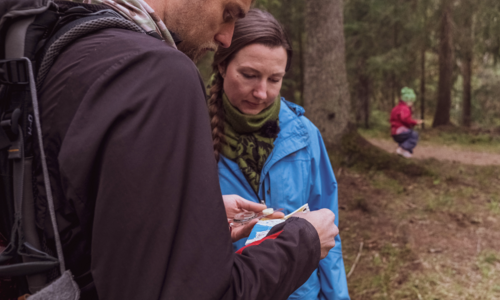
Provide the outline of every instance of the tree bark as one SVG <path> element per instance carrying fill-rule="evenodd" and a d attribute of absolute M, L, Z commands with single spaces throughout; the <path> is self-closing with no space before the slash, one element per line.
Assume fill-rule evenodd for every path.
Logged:
<path fill-rule="evenodd" d="M 467 127 L 471 127 L 471 92 L 472 94 L 471 88 L 472 66 L 472 56 L 465 58 L 463 65 L 463 107 L 462 122 L 463 126 Z"/>
<path fill-rule="evenodd" d="M 370 79 L 368 76 L 364 76 L 363 79 L 362 83 L 363 89 L 363 96 L 364 120 L 364 124 L 366 129 L 370 128 L 369 127 L 370 111 Z"/>
<path fill-rule="evenodd" d="M 299 54 L 300 74 L 300 85 L 301 105 L 303 105 L 304 101 L 304 59 L 303 40 L 303 36 L 302 29 L 299 34 Z"/>
<path fill-rule="evenodd" d="M 437 106 L 432 127 L 436 127 L 442 125 L 446 125 L 450 123 L 451 93 L 452 86 L 454 53 L 453 46 L 452 27 L 451 4 L 451 0 L 442 0 L 442 12 L 440 28 L 439 60 L 439 72 L 438 95 Z"/>
<path fill-rule="evenodd" d="M 399 92 L 397 90 L 395 81 L 396 81 L 394 73 L 392 73 L 391 76 L 391 81 L 390 79 L 391 85 L 390 83 L 391 89 L 391 97 L 392 107 L 396 106 L 398 102 L 397 100 Z"/>
<path fill-rule="evenodd" d="M 363 123 L 364 127 L 368 129 L 369 127 L 370 105 L 370 78 L 365 73 L 360 73 L 358 80 L 359 80 L 358 85 L 358 92 L 357 90 L 359 104 L 358 107 L 359 121 Z"/>
<path fill-rule="evenodd" d="M 426 48 L 427 47 L 423 46 L 421 52 L 421 76 L 420 83 L 421 111 L 421 119 L 424 120 L 425 116 L 425 96 L 426 90 L 425 83 L 426 85 L 425 70 L 425 56 Z M 423 130 L 425 125 L 426 124 L 422 123 L 422 128 Z"/>
<path fill-rule="evenodd" d="M 427 21 L 427 11 L 428 5 L 427 1 L 423 1 L 423 18 L 424 20 L 422 34 L 422 46 L 420 56 L 421 70 L 420 87 L 421 111 L 421 115 L 420 117 L 423 121 L 425 118 L 425 111 L 426 77 L 426 60 L 427 40 L 428 36 L 427 29 L 428 28 Z M 422 123 L 422 129 L 425 129 L 425 123 Z"/>
<path fill-rule="evenodd" d="M 318 127 L 327 146 L 333 146 L 340 145 L 342 136 L 347 132 L 350 116 L 350 99 L 345 62 L 345 45 L 343 25 L 343 0 L 307 0 L 306 5 L 306 12 L 305 25 L 307 35 L 306 52 L 304 64 L 304 104 L 308 118 Z"/>
<path fill-rule="evenodd" d="M 471 127 L 471 103 L 472 93 L 471 82 L 472 78 L 473 56 L 474 35 L 473 24 L 473 12 L 474 11 L 470 10 L 464 21 L 466 38 L 464 44 L 464 56 L 462 69 L 463 83 L 462 120 L 462 125 L 466 127 Z"/>
<path fill-rule="evenodd" d="M 369 128 L 370 104 L 370 83 L 371 85 L 370 77 L 366 73 L 366 60 L 363 58 L 361 58 L 358 63 L 356 72 L 356 81 L 354 85 L 356 98 L 354 107 L 355 111 L 356 119 L 356 123 L 359 127 L 362 123 L 365 128 Z"/>

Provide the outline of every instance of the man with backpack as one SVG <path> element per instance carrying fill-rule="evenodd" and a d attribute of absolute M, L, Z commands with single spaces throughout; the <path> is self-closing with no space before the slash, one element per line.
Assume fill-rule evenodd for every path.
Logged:
<path fill-rule="evenodd" d="M 323 210 L 302 215 L 275 227 L 266 238 L 236 254 L 232 250 L 231 238 L 218 181 L 217 166 L 212 153 L 210 129 L 203 85 L 193 61 L 205 52 L 230 45 L 235 21 L 249 10 L 251 0 L 121 0 L 107 1 L 86 0 L 74 2 L 57 1 L 52 4 L 57 12 L 72 11 L 72 15 L 98 16 L 101 10 L 110 8 L 141 28 L 143 32 L 135 32 L 127 29 L 107 28 L 82 36 L 60 49 L 50 68 L 44 68 L 45 58 L 54 56 L 49 47 L 38 69 L 38 75 L 41 133 L 58 229 L 54 231 L 48 203 L 49 193 L 46 188 L 41 153 L 35 149 L 34 158 L 35 221 L 49 253 L 57 253 L 57 239 L 61 241 L 66 269 L 71 271 L 84 299 L 284 299 L 307 280 L 320 261 L 334 245 L 334 237 L 338 232 L 331 211 Z M 245 201 L 236 197 L 228 197 L 226 202 L 233 206 L 244 205 Z M 66 18 L 58 17 L 59 27 L 64 29 Z M 49 0 L 32 0 L 45 3 Z"/>

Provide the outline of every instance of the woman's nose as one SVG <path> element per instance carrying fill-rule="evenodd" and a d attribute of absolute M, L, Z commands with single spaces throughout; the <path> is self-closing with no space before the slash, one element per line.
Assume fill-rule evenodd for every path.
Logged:
<path fill-rule="evenodd" d="M 253 92 L 253 96 L 257 99 L 258 99 L 262 100 L 267 98 L 267 87 L 265 81 L 262 81 L 258 83 L 258 85 L 254 88 Z"/>

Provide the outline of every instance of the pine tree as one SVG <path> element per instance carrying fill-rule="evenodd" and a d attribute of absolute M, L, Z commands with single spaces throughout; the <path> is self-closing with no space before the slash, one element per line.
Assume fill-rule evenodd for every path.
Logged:
<path fill-rule="evenodd" d="M 442 11 L 440 27 L 439 58 L 439 74 L 438 93 L 437 106 L 433 123 L 433 127 L 444 125 L 448 125 L 450 122 L 451 94 L 453 74 L 454 56 L 454 52 L 452 30 L 453 23 L 452 18 L 452 0 L 442 0 Z"/>
<path fill-rule="evenodd" d="M 319 129 L 327 146 L 339 145 L 342 137 L 348 130 L 348 125 L 350 117 L 350 99 L 345 62 L 345 48 L 343 20 L 343 0 L 307 0 L 306 7 L 305 26 L 307 37 L 304 70 L 305 74 L 304 83 L 304 104 L 307 116 Z"/>

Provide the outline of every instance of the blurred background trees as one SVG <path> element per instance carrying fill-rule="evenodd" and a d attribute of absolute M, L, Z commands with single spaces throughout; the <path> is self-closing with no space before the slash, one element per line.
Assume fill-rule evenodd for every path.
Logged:
<path fill-rule="evenodd" d="M 370 127 L 378 120 L 386 120 L 391 109 L 397 102 L 401 88 L 405 86 L 413 88 L 418 96 L 414 111 L 415 118 L 425 118 L 429 127 L 449 124 L 468 127 L 499 128 L 500 122 L 500 1 L 494 0 L 322 0 L 326 6 L 329 2 L 342 4 L 345 45 L 345 62 L 349 93 L 350 121 L 361 127 Z M 322 2 L 318 0 L 256 0 L 255 6 L 270 12 L 283 24 L 292 41 L 294 52 L 292 67 L 285 79 L 282 94 L 286 99 L 307 106 L 307 97 L 317 97 L 308 93 L 305 85 L 307 61 L 321 60 L 312 49 L 306 28 L 307 3 Z M 318 20 L 324 17 L 326 21 L 319 21 L 316 29 L 312 29 L 312 35 L 328 26 L 328 15 L 316 13 Z M 199 64 L 204 79 L 209 78 L 211 56 Z M 313 47 L 332 48 L 336 45 L 319 43 Z M 331 74 L 337 74 L 338 70 L 332 69 Z M 330 18 L 340 18 L 331 13 Z"/>

